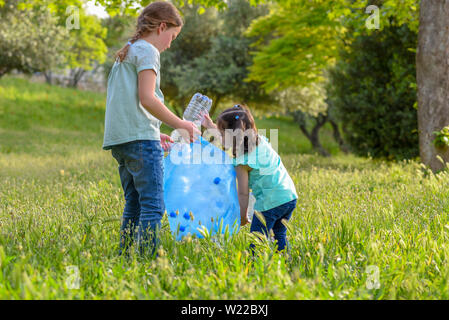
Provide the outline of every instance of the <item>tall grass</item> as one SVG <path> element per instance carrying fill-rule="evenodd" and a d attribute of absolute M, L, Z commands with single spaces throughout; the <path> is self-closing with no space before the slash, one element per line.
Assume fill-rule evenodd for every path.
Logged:
<path fill-rule="evenodd" d="M 128 260 L 117 255 L 120 220 L 124 202 L 116 165 L 109 153 L 101 150 L 104 109 L 104 95 L 63 89 L 12 78 L 0 79 L 0 299 L 305 299 L 448 299 L 449 214 L 449 176 L 445 171 L 435 176 L 415 162 L 386 163 L 337 153 L 333 158 L 321 158 L 305 147 L 306 141 L 289 119 L 260 119 L 257 124 L 262 128 L 280 128 L 281 156 L 295 183 L 299 196 L 298 205 L 288 226 L 290 255 L 274 253 L 274 243 L 258 240 L 245 226 L 234 238 L 226 235 L 216 239 L 189 238 L 176 243 L 169 231 L 167 219 L 163 219 L 162 246 L 156 259 L 132 255 Z M 73 267 L 79 271 L 79 289 L 71 289 L 70 283 Z M 251 242 L 258 242 L 257 257 L 253 258 L 247 249 Z M 371 287 L 373 266 L 378 272 L 378 289 Z M 300 149 L 308 154 L 296 154 Z"/>

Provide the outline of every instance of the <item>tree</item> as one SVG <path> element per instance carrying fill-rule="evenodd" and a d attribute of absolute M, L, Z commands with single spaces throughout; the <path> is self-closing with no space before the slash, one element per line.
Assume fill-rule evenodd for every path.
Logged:
<path fill-rule="evenodd" d="M 77 87 L 79 82 L 85 73 L 85 72 L 101 65 L 106 60 L 107 48 L 103 40 L 106 36 L 108 30 L 102 26 L 98 18 L 90 15 L 86 15 L 83 9 L 80 9 L 79 14 L 80 27 L 70 30 L 70 39 L 67 44 L 69 48 L 66 52 L 66 59 L 67 65 L 71 70 L 71 77 L 70 86 Z"/>
<path fill-rule="evenodd" d="M 170 50 L 167 50 L 161 57 L 161 67 L 163 70 L 163 77 L 161 77 L 161 87 L 169 103 L 177 115 L 181 117 L 185 108 L 193 94 L 180 88 L 179 80 L 186 65 L 189 65 L 195 59 L 205 54 L 211 47 L 212 38 L 216 37 L 218 33 L 217 14 L 216 10 L 212 8 L 206 10 L 204 14 L 198 15 L 198 6 L 190 5 L 186 5 L 183 9 L 183 18 L 185 22 L 182 31 L 177 38 L 172 44 Z M 199 36 L 199 30 L 201 30 L 201 36 Z"/>
<path fill-rule="evenodd" d="M 44 7 L 34 10 L 29 10 L 25 8 L 20 8 L 20 1 L 8 0 L 0 8 L 0 77 L 14 70 L 26 73 L 30 73 L 48 70 L 62 63 L 64 58 L 63 53 L 64 49 L 62 45 L 67 38 L 67 33 L 65 29 L 57 25 L 57 20 L 52 15 L 48 9 Z"/>
<path fill-rule="evenodd" d="M 103 40 L 106 36 L 108 30 L 102 26 L 100 21 L 97 17 L 86 14 L 84 7 L 86 0 L 18 0 L 21 6 L 27 8 L 31 11 L 47 8 L 57 19 L 57 25 L 67 30 L 69 34 L 62 46 L 64 49 L 65 58 L 64 65 L 60 68 L 69 67 L 71 78 L 69 85 L 73 87 L 77 87 L 78 83 L 86 72 L 101 65 L 106 60 L 107 48 Z M 52 70 L 47 70 L 46 74 L 47 82 L 51 83 L 52 79 L 51 74 Z"/>
<path fill-rule="evenodd" d="M 420 138 L 420 154 L 423 162 L 435 170 L 443 167 L 436 162 L 436 155 L 441 155 L 444 161 L 449 161 L 447 152 L 436 151 L 432 142 L 432 135 L 434 130 L 438 131 L 448 121 L 447 100 L 444 96 L 447 88 L 442 85 L 447 75 L 447 53 L 443 51 L 447 40 L 444 35 L 446 31 L 448 0 L 428 0 L 424 1 L 414 0 L 379 0 L 375 1 L 361 0 L 333 0 L 331 8 L 328 1 L 322 0 L 276 0 L 275 2 L 291 11 L 300 9 L 309 12 L 307 6 L 318 9 L 319 5 L 327 9 L 327 17 L 324 16 L 324 11 L 318 10 L 318 17 L 325 18 L 323 27 L 330 26 L 329 20 L 340 23 L 340 31 L 344 33 L 349 28 L 355 37 L 360 34 L 360 30 L 365 27 L 366 16 L 365 9 L 372 4 L 380 7 L 381 13 L 379 17 L 380 29 L 394 25 L 398 27 L 406 24 L 411 31 L 419 30 L 418 52 L 416 61 L 417 69 L 419 134 Z M 310 37 L 310 33 L 304 33 L 304 37 L 297 31 L 308 24 L 298 19 L 292 26 L 291 32 L 279 33 L 279 25 L 288 24 L 291 16 L 295 17 L 295 11 L 283 16 L 287 19 L 276 19 L 281 23 L 273 24 L 266 30 L 275 31 L 271 35 L 271 39 L 265 38 L 259 50 L 261 55 L 255 57 L 255 64 L 250 78 L 266 82 L 267 88 L 285 89 L 302 80 L 307 79 L 309 74 L 313 77 L 317 77 L 313 56 L 307 55 L 306 51 L 314 50 L 314 42 L 307 41 Z M 149 1 L 109 0 L 97 0 L 98 3 L 107 4 L 116 9 L 123 5 L 128 8 L 137 3 L 144 5 Z M 303 64 L 304 68 L 294 67 L 299 72 L 289 72 L 289 65 L 284 61 L 294 61 L 298 55 L 311 59 L 309 65 Z M 322 54 L 325 52 L 335 53 L 339 50 L 332 46 L 326 45 L 321 47 L 323 52 L 318 51 L 318 63 L 325 61 L 332 62 L 331 55 Z M 268 66 L 284 75 L 289 75 L 275 82 L 269 73 L 267 78 L 260 76 L 265 72 L 260 66 Z M 198 0 L 194 2 L 207 6 L 226 7 L 226 0 Z M 317 43 L 325 32 L 322 27 L 322 33 L 316 33 L 317 39 L 313 39 Z M 267 1 L 249 1 L 254 4 Z M 282 41 L 287 45 L 283 51 Z M 343 43 L 344 47 L 351 43 Z"/>
<path fill-rule="evenodd" d="M 360 35 L 354 39 L 350 45 L 341 52 L 339 60 L 336 66 L 330 73 L 330 82 L 328 88 L 329 100 L 335 107 L 339 118 L 344 126 L 345 139 L 357 154 L 366 156 L 394 158 L 398 159 L 413 158 L 418 155 L 418 143 L 416 106 L 415 52 L 418 35 L 405 25 L 398 27 L 392 26 L 384 28 L 381 32 Z"/>
<path fill-rule="evenodd" d="M 346 147 L 341 138 L 340 131 L 332 112 L 328 112 L 328 105 L 326 101 L 326 93 L 323 86 L 325 75 L 323 71 L 331 65 L 335 59 L 339 42 L 339 35 L 343 32 L 340 24 L 328 17 L 329 8 L 318 1 L 288 1 L 274 4 L 270 8 L 270 14 L 253 21 L 247 33 L 257 38 L 254 63 L 250 68 L 249 78 L 261 82 L 265 90 L 275 93 L 284 111 L 291 115 L 304 135 L 309 139 L 314 149 L 323 156 L 329 156 L 328 151 L 323 148 L 319 139 L 319 131 L 327 122 L 331 122 L 334 132 L 334 136 L 344 151 L 346 151 Z M 309 130 L 310 122 L 312 126 Z"/>
<path fill-rule="evenodd" d="M 161 85 L 169 100 L 174 100 L 175 109 L 179 116 L 193 94 L 198 91 L 211 97 L 214 102 L 210 113 L 213 115 L 219 104 L 224 99 L 232 99 L 242 102 L 251 103 L 266 104 L 271 101 L 257 82 L 247 82 L 248 68 L 252 62 L 252 58 L 248 51 L 253 40 L 244 36 L 244 32 L 254 18 L 265 13 L 265 9 L 251 7 L 245 0 L 231 0 L 229 4 L 229 10 L 221 12 L 215 10 L 207 9 L 204 14 L 198 15 L 198 6 L 192 6 L 184 7 L 185 25 L 178 39 L 173 43 L 172 48 L 161 57 L 164 74 Z M 199 37 L 198 30 L 202 30 Z"/>
<path fill-rule="evenodd" d="M 327 105 L 325 101 L 325 91 L 323 86 L 313 85 L 314 86 L 301 88 L 297 87 L 291 87 L 280 91 L 277 95 L 277 99 L 279 103 L 285 110 L 289 114 L 290 114 L 298 125 L 303 134 L 307 137 L 316 151 L 323 156 L 330 156 L 329 152 L 322 147 L 319 138 L 319 132 L 322 127 L 327 121 L 328 117 L 327 110 Z M 309 130 L 308 125 L 310 121 L 314 122 L 313 127 Z"/>
<path fill-rule="evenodd" d="M 215 101 L 210 114 L 214 113 L 220 101 L 225 98 L 230 98 L 236 101 L 262 105 L 267 105 L 271 100 L 257 81 L 245 81 L 248 75 L 252 60 L 249 50 L 254 39 L 246 37 L 244 33 L 253 19 L 266 13 L 266 7 L 253 8 L 244 0 L 233 0 L 228 2 L 228 10 L 218 13 L 215 23 L 220 26 L 219 32 L 210 41 L 210 49 L 179 67 L 175 80 L 180 91 L 189 97 L 197 90 L 209 95 Z"/>
<path fill-rule="evenodd" d="M 449 162 L 449 150 L 447 146 L 443 148 L 436 148 L 433 142 L 435 137 L 433 133 L 440 130 L 449 124 L 449 46 L 449 40 L 447 36 L 447 31 L 449 28 L 449 0 L 428 0 L 421 2 L 418 48 L 416 59 L 417 78 L 418 88 L 418 116 L 419 138 L 420 153 L 421 161 L 435 171 L 443 169 L 446 165 L 438 160 L 437 156 L 440 156 L 444 162 Z"/>
<path fill-rule="evenodd" d="M 139 9 L 147 5 L 153 1 L 151 0 L 96 0 L 96 3 L 105 7 L 109 14 L 113 16 L 118 15 L 137 15 Z M 221 10 L 227 8 L 227 0 L 174 0 L 175 4 L 179 7 L 185 8 L 194 5 L 199 9 L 199 13 L 204 13 L 204 9 L 214 7 Z M 254 5 L 261 1 L 255 0 L 251 0 L 250 3 Z M 202 7 L 198 7 L 199 4 Z"/>
<path fill-rule="evenodd" d="M 134 31 L 135 27 L 135 17 L 130 16 L 126 15 L 114 15 L 116 16 L 106 18 L 102 20 L 102 25 L 107 31 L 107 35 L 104 41 L 108 49 L 106 60 L 103 64 L 103 69 L 106 80 L 115 61 L 115 56 L 116 52 L 124 46 L 127 42 L 129 38 Z"/>
<path fill-rule="evenodd" d="M 270 8 L 270 13 L 254 21 L 248 31 L 248 35 L 258 38 L 255 47 L 254 63 L 250 68 L 249 79 L 262 82 L 266 91 L 281 90 L 292 87 L 305 87 L 315 82 L 320 82 L 324 80 L 323 71 L 336 60 L 338 44 L 338 35 L 342 28 L 341 24 L 328 18 L 329 7 L 318 1 L 286 1 L 273 4 Z"/>

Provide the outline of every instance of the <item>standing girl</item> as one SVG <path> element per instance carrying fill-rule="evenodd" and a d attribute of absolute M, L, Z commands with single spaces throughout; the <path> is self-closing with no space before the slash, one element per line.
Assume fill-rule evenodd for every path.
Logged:
<path fill-rule="evenodd" d="M 288 221 L 296 207 L 298 197 L 295 186 L 276 151 L 272 148 L 266 137 L 258 134 L 254 119 L 248 107 L 244 105 L 237 105 L 232 108 L 226 110 L 218 116 L 216 126 L 212 121 L 209 116 L 205 114 L 204 126 L 209 129 L 219 129 L 225 149 L 232 147 L 233 163 L 236 168 L 238 187 L 238 195 L 240 207 L 241 222 L 242 226 L 248 223 L 247 212 L 249 197 L 249 190 L 251 188 L 256 200 L 254 209 L 261 212 L 265 221 L 261 222 L 255 214 L 249 231 L 264 233 L 267 237 L 271 229 L 273 231 L 278 251 L 284 250 L 287 244 L 286 233 L 287 229 L 282 220 Z M 252 250 L 255 245 L 251 245 Z"/>
<path fill-rule="evenodd" d="M 164 96 L 160 89 L 160 53 L 168 49 L 181 30 L 183 22 L 177 9 L 170 2 L 153 2 L 145 8 L 138 18 L 136 32 L 127 45 L 117 52 L 116 61 L 109 75 L 108 82 L 103 150 L 111 149 L 113 156 L 119 164 L 119 173 L 126 201 L 120 233 L 120 254 L 125 253 L 135 237 L 137 239 L 140 253 L 154 254 L 158 242 L 157 231 L 160 227 L 165 208 L 163 197 L 163 150 L 171 138 L 160 133 L 161 121 L 173 128 L 188 132 L 191 141 L 199 132 L 192 122 L 182 120 L 172 113 L 164 104 Z"/>

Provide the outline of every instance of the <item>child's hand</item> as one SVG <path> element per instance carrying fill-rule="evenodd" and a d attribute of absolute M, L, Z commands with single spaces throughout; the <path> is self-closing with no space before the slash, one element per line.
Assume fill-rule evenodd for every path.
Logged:
<path fill-rule="evenodd" d="M 201 134 L 201 133 L 198 129 L 194 123 L 186 120 L 181 120 L 181 125 L 177 128 L 175 129 L 180 129 L 179 133 L 180 133 L 185 141 L 192 142 L 196 141 Z"/>
<path fill-rule="evenodd" d="M 241 226 L 245 226 L 245 225 L 250 223 L 250 222 L 247 217 L 248 216 L 243 216 L 245 217 L 241 217 Z"/>
<path fill-rule="evenodd" d="M 173 139 L 169 136 L 161 133 L 160 136 L 161 141 L 161 145 L 164 151 L 169 151 L 171 147 L 171 144 L 169 143 L 174 143 Z"/>
<path fill-rule="evenodd" d="M 201 123 L 201 125 L 208 129 L 216 129 L 216 126 L 210 117 L 208 113 L 209 112 L 204 112 L 206 113 L 202 113 L 201 115 L 203 119 Z"/>

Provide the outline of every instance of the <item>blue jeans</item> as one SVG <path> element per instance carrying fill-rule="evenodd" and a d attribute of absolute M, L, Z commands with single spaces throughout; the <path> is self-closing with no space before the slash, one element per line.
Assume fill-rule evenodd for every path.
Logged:
<path fill-rule="evenodd" d="M 120 233 L 120 254 L 127 253 L 129 247 L 136 239 L 141 254 L 147 253 L 154 255 L 157 246 L 159 242 L 158 237 L 158 231 L 161 225 L 161 220 L 165 211 L 165 207 L 163 193 L 163 152 L 160 141 L 148 140 L 141 140 L 115 146 L 112 149 L 112 154 L 119 164 L 119 172 L 122 186 L 124 191 L 125 205 Z"/>
<path fill-rule="evenodd" d="M 297 199 L 295 199 L 279 206 L 262 212 L 266 222 L 266 228 L 263 224 L 257 217 L 258 216 L 254 215 L 250 230 L 252 232 L 259 232 L 264 234 L 268 237 L 269 235 L 268 230 L 273 230 L 274 235 L 276 242 L 277 240 L 278 251 L 284 250 L 288 243 L 286 236 L 287 230 L 285 226 L 281 221 L 284 219 L 288 222 L 291 217 L 292 213 L 296 207 Z M 251 243 L 250 248 L 254 254 L 254 248 L 255 246 Z"/>

